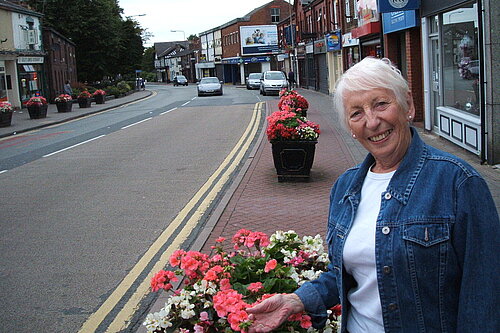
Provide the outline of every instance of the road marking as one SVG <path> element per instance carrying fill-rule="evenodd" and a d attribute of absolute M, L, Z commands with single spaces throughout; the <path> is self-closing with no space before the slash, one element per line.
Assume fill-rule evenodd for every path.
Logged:
<path fill-rule="evenodd" d="M 0 170 L 0 174 L 7 172 L 9 170 L 2 170 L 1 172 Z"/>
<path fill-rule="evenodd" d="M 122 127 L 121 129 L 126 129 L 128 128 L 136 125 L 149 120 L 153 118 L 151 117 L 144 119 L 135 123 Z"/>
<path fill-rule="evenodd" d="M 190 101 L 188 101 L 183 104 L 180 106 L 184 106 L 190 103 Z"/>
<path fill-rule="evenodd" d="M 198 97 L 194 97 L 190 100 L 194 100 Z"/>
<path fill-rule="evenodd" d="M 165 244 L 173 233 L 186 218 L 188 214 L 205 195 L 222 172 L 227 169 L 191 216 L 182 229 L 150 271 L 107 329 L 110 332 L 117 332 L 127 327 L 140 302 L 149 291 L 150 277 L 167 264 L 169 256 L 186 240 L 194 225 L 200 220 L 207 208 L 212 202 L 228 180 L 231 174 L 240 162 L 256 134 L 261 115 L 262 103 L 257 103 L 254 108 L 252 119 L 238 142 L 219 167 L 214 173 L 179 213 L 139 260 L 112 293 L 104 302 L 97 311 L 92 314 L 83 325 L 79 332 L 94 332 L 100 325 L 106 317 L 116 306 L 158 252 Z M 233 159 L 231 166 L 227 167 Z"/>
<path fill-rule="evenodd" d="M 168 113 L 177 109 L 177 107 L 175 107 L 171 109 L 164 112 L 160 113 L 160 115 L 164 115 L 164 114 Z"/>
<path fill-rule="evenodd" d="M 81 145 L 95 140 L 105 136 L 106 135 L 101 135 L 93 138 L 79 143 L 65 148 L 45 155 L 42 157 L 48 157 L 56 154 L 73 148 Z"/>

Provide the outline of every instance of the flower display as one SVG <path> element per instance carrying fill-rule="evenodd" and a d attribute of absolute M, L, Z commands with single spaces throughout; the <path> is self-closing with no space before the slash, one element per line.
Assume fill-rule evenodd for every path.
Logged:
<path fill-rule="evenodd" d="M 67 102 L 72 101 L 72 97 L 70 95 L 66 94 L 62 94 L 58 95 L 55 99 L 56 104 L 58 102 Z"/>
<path fill-rule="evenodd" d="M 106 92 L 105 91 L 101 89 L 97 89 L 93 94 L 93 96 L 102 95 L 106 95 Z"/>
<path fill-rule="evenodd" d="M 327 269 L 328 256 L 324 249 L 321 236 L 306 236 L 301 239 L 294 231 L 278 231 L 269 237 L 263 233 L 241 229 L 232 239 L 233 246 L 230 253 L 223 248 L 230 248 L 223 239 L 218 239 L 213 247 L 214 253 L 211 257 L 200 252 L 179 250 L 174 252 L 170 258 L 171 266 L 180 268 L 175 271 L 160 271 L 151 279 L 151 287 L 153 291 L 161 289 L 168 290 L 172 293 L 162 309 L 158 312 L 149 314 L 144 322 L 148 332 L 245 332 L 252 323 L 246 309 L 278 293 L 290 293 L 303 283 L 314 279 Z M 322 330 L 312 329 L 311 319 L 305 312 L 293 315 L 280 327 L 278 331 L 301 332 L 335 332 L 339 331 L 340 305 L 328 310 L 327 326 Z M 172 292 L 172 282 L 177 281 L 180 275 L 185 275 L 185 285 L 180 289 Z"/>
<path fill-rule="evenodd" d="M 309 109 L 309 104 L 305 97 L 299 94 L 294 90 L 288 90 L 284 89 L 280 94 L 280 99 L 278 103 L 278 108 L 283 111 L 285 110 L 299 112 Z"/>
<path fill-rule="evenodd" d="M 5 101 L 1 101 L 0 104 L 0 112 L 3 113 L 8 113 L 13 111 L 13 108 L 10 102 Z"/>
<path fill-rule="evenodd" d="M 78 98 L 90 98 L 91 96 L 91 94 L 86 90 L 82 91 L 78 96 Z"/>
<path fill-rule="evenodd" d="M 288 111 L 285 107 L 285 111 L 277 111 L 273 113 L 267 118 L 268 122 L 268 126 L 266 132 L 269 140 L 316 140 L 319 136 L 320 132 L 319 125 L 311 121 L 310 121 L 294 112 Z"/>
<path fill-rule="evenodd" d="M 45 105 L 47 104 L 47 100 L 44 97 L 40 96 L 33 96 L 35 97 L 31 97 L 26 103 L 25 102 L 26 106 L 38 106 Z"/>

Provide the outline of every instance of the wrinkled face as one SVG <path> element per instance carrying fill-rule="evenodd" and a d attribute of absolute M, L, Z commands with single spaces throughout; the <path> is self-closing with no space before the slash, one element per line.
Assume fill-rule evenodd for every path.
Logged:
<path fill-rule="evenodd" d="M 347 92 L 344 96 L 344 101 L 347 123 L 352 133 L 359 142 L 375 157 L 376 163 L 372 171 L 377 172 L 389 172 L 396 169 L 403 158 L 411 141 L 411 133 L 409 129 L 409 116 L 414 117 L 414 108 L 410 93 L 407 98 L 408 106 L 407 113 L 397 102 L 396 97 L 392 91 L 382 88 L 367 91 Z"/>

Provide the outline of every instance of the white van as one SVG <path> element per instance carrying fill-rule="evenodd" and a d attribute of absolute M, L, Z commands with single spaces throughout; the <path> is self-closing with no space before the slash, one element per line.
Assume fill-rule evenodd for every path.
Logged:
<path fill-rule="evenodd" d="M 262 73 L 260 80 L 260 95 L 266 95 L 270 93 L 274 93 L 278 95 L 281 90 L 288 87 L 288 82 L 286 77 L 284 73 L 280 71 L 266 71 Z"/>

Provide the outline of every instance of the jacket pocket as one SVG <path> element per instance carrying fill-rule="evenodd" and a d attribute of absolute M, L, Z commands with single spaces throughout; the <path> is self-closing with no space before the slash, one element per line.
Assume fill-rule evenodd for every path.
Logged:
<path fill-rule="evenodd" d="M 426 223 L 424 224 L 410 224 L 404 225 L 403 230 L 403 239 L 420 245 L 425 247 L 429 247 L 442 242 L 448 241 L 450 237 L 449 226 L 447 223 Z"/>

